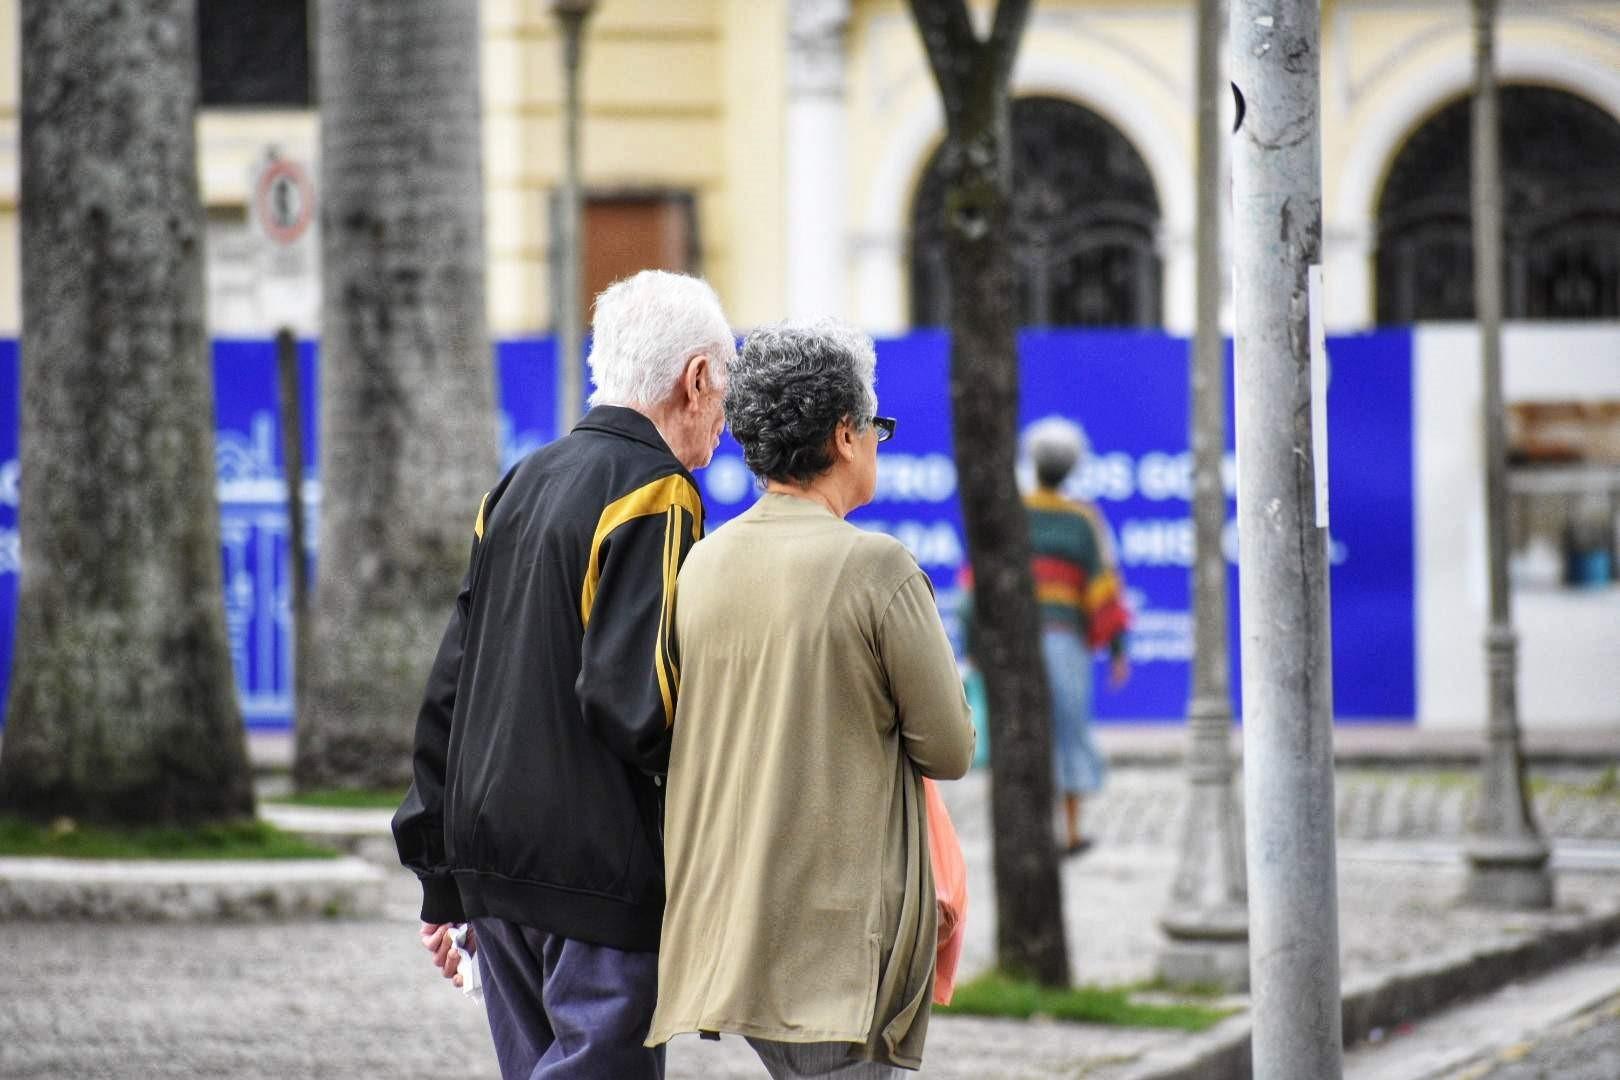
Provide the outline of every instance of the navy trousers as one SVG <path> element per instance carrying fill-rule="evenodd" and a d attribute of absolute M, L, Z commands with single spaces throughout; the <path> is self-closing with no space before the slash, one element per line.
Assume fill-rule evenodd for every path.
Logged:
<path fill-rule="evenodd" d="M 628 952 L 561 937 L 499 919 L 473 919 L 486 1008 L 503 1080 L 663 1080 L 665 1050 L 644 1047 L 657 997 L 657 953 Z"/>

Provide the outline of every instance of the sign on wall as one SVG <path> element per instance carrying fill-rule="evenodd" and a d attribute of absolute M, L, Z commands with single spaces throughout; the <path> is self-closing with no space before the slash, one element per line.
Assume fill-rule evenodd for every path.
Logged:
<path fill-rule="evenodd" d="M 1187 341 L 1154 333 L 1050 331 L 1022 335 L 1023 422 L 1058 412 L 1084 425 L 1093 450 L 1070 493 L 1094 501 L 1109 519 L 1135 620 L 1130 646 L 1134 678 L 1117 694 L 1099 676 L 1096 706 L 1102 720 L 1171 720 L 1185 714 L 1191 641 L 1188 578 L 1191 556 Z M 1330 425 L 1332 430 L 1332 603 L 1336 713 L 1341 718 L 1411 719 L 1415 712 L 1411 337 L 1405 330 L 1331 339 Z M 217 450 L 228 626 L 246 720 L 252 727 L 286 727 L 290 722 L 290 583 L 286 563 L 286 517 L 277 420 L 274 345 L 268 341 L 220 340 L 214 346 L 218 426 Z M 956 583 L 965 555 L 958 505 L 947 388 L 948 340 L 943 333 L 925 332 L 878 342 L 880 410 L 901 420 L 897 436 L 880 451 L 877 496 L 851 519 L 899 537 L 935 583 L 946 625 L 955 631 Z M 554 383 L 551 341 L 517 338 L 496 345 L 503 461 L 510 464 L 552 437 Z M 16 589 L 17 399 L 14 391 L 0 400 L 0 672 L 8 675 Z M 751 505 L 757 489 L 729 435 L 700 479 L 713 529 Z M 306 500 L 318 515 L 314 425 L 306 433 Z M 17 343 L 0 340 L 0 387 L 17 387 Z M 303 344 L 305 416 L 316 417 L 314 348 Z M 1229 457 L 1227 550 L 1235 557 L 1234 469 Z M 1238 646 L 1235 561 L 1230 590 L 1235 688 Z"/>

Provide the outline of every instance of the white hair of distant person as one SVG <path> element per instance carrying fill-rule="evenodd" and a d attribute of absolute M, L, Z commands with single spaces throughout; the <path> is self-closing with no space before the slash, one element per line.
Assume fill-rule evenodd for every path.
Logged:
<path fill-rule="evenodd" d="M 595 299 L 589 364 L 593 388 L 589 404 L 652 408 L 663 402 L 678 383 L 687 363 L 696 356 L 707 353 L 718 388 L 723 390 L 736 355 L 735 339 L 713 287 L 700 278 L 665 271 L 645 270 L 605 288 Z"/>
<path fill-rule="evenodd" d="M 1083 461 L 1090 451 L 1089 441 L 1082 427 L 1066 417 L 1052 415 L 1031 423 L 1023 433 L 1024 454 L 1032 466 L 1040 483 L 1055 488 Z"/>

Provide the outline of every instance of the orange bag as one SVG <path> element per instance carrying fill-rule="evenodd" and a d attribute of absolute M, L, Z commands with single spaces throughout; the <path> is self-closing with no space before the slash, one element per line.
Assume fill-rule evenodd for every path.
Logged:
<path fill-rule="evenodd" d="M 959 840 L 937 785 L 933 780 L 924 777 L 925 805 L 928 822 L 929 846 L 935 886 L 939 928 L 933 1001 L 937 1004 L 949 1004 L 953 994 L 956 975 L 964 941 L 968 898 L 966 866 Z"/>

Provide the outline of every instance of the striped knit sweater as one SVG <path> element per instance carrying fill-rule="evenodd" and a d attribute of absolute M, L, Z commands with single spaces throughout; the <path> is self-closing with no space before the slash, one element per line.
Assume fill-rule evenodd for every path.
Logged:
<path fill-rule="evenodd" d="M 1073 501 L 1050 489 L 1039 489 L 1025 497 L 1024 503 L 1029 516 L 1034 583 L 1044 623 L 1071 626 L 1093 649 L 1107 646 L 1113 655 L 1123 652 L 1130 618 L 1123 599 L 1123 584 L 1108 540 L 1109 530 L 1100 513 L 1092 504 Z M 964 637 L 970 642 L 971 594 L 962 610 Z M 972 590 L 971 569 L 963 569 L 963 586 Z"/>

